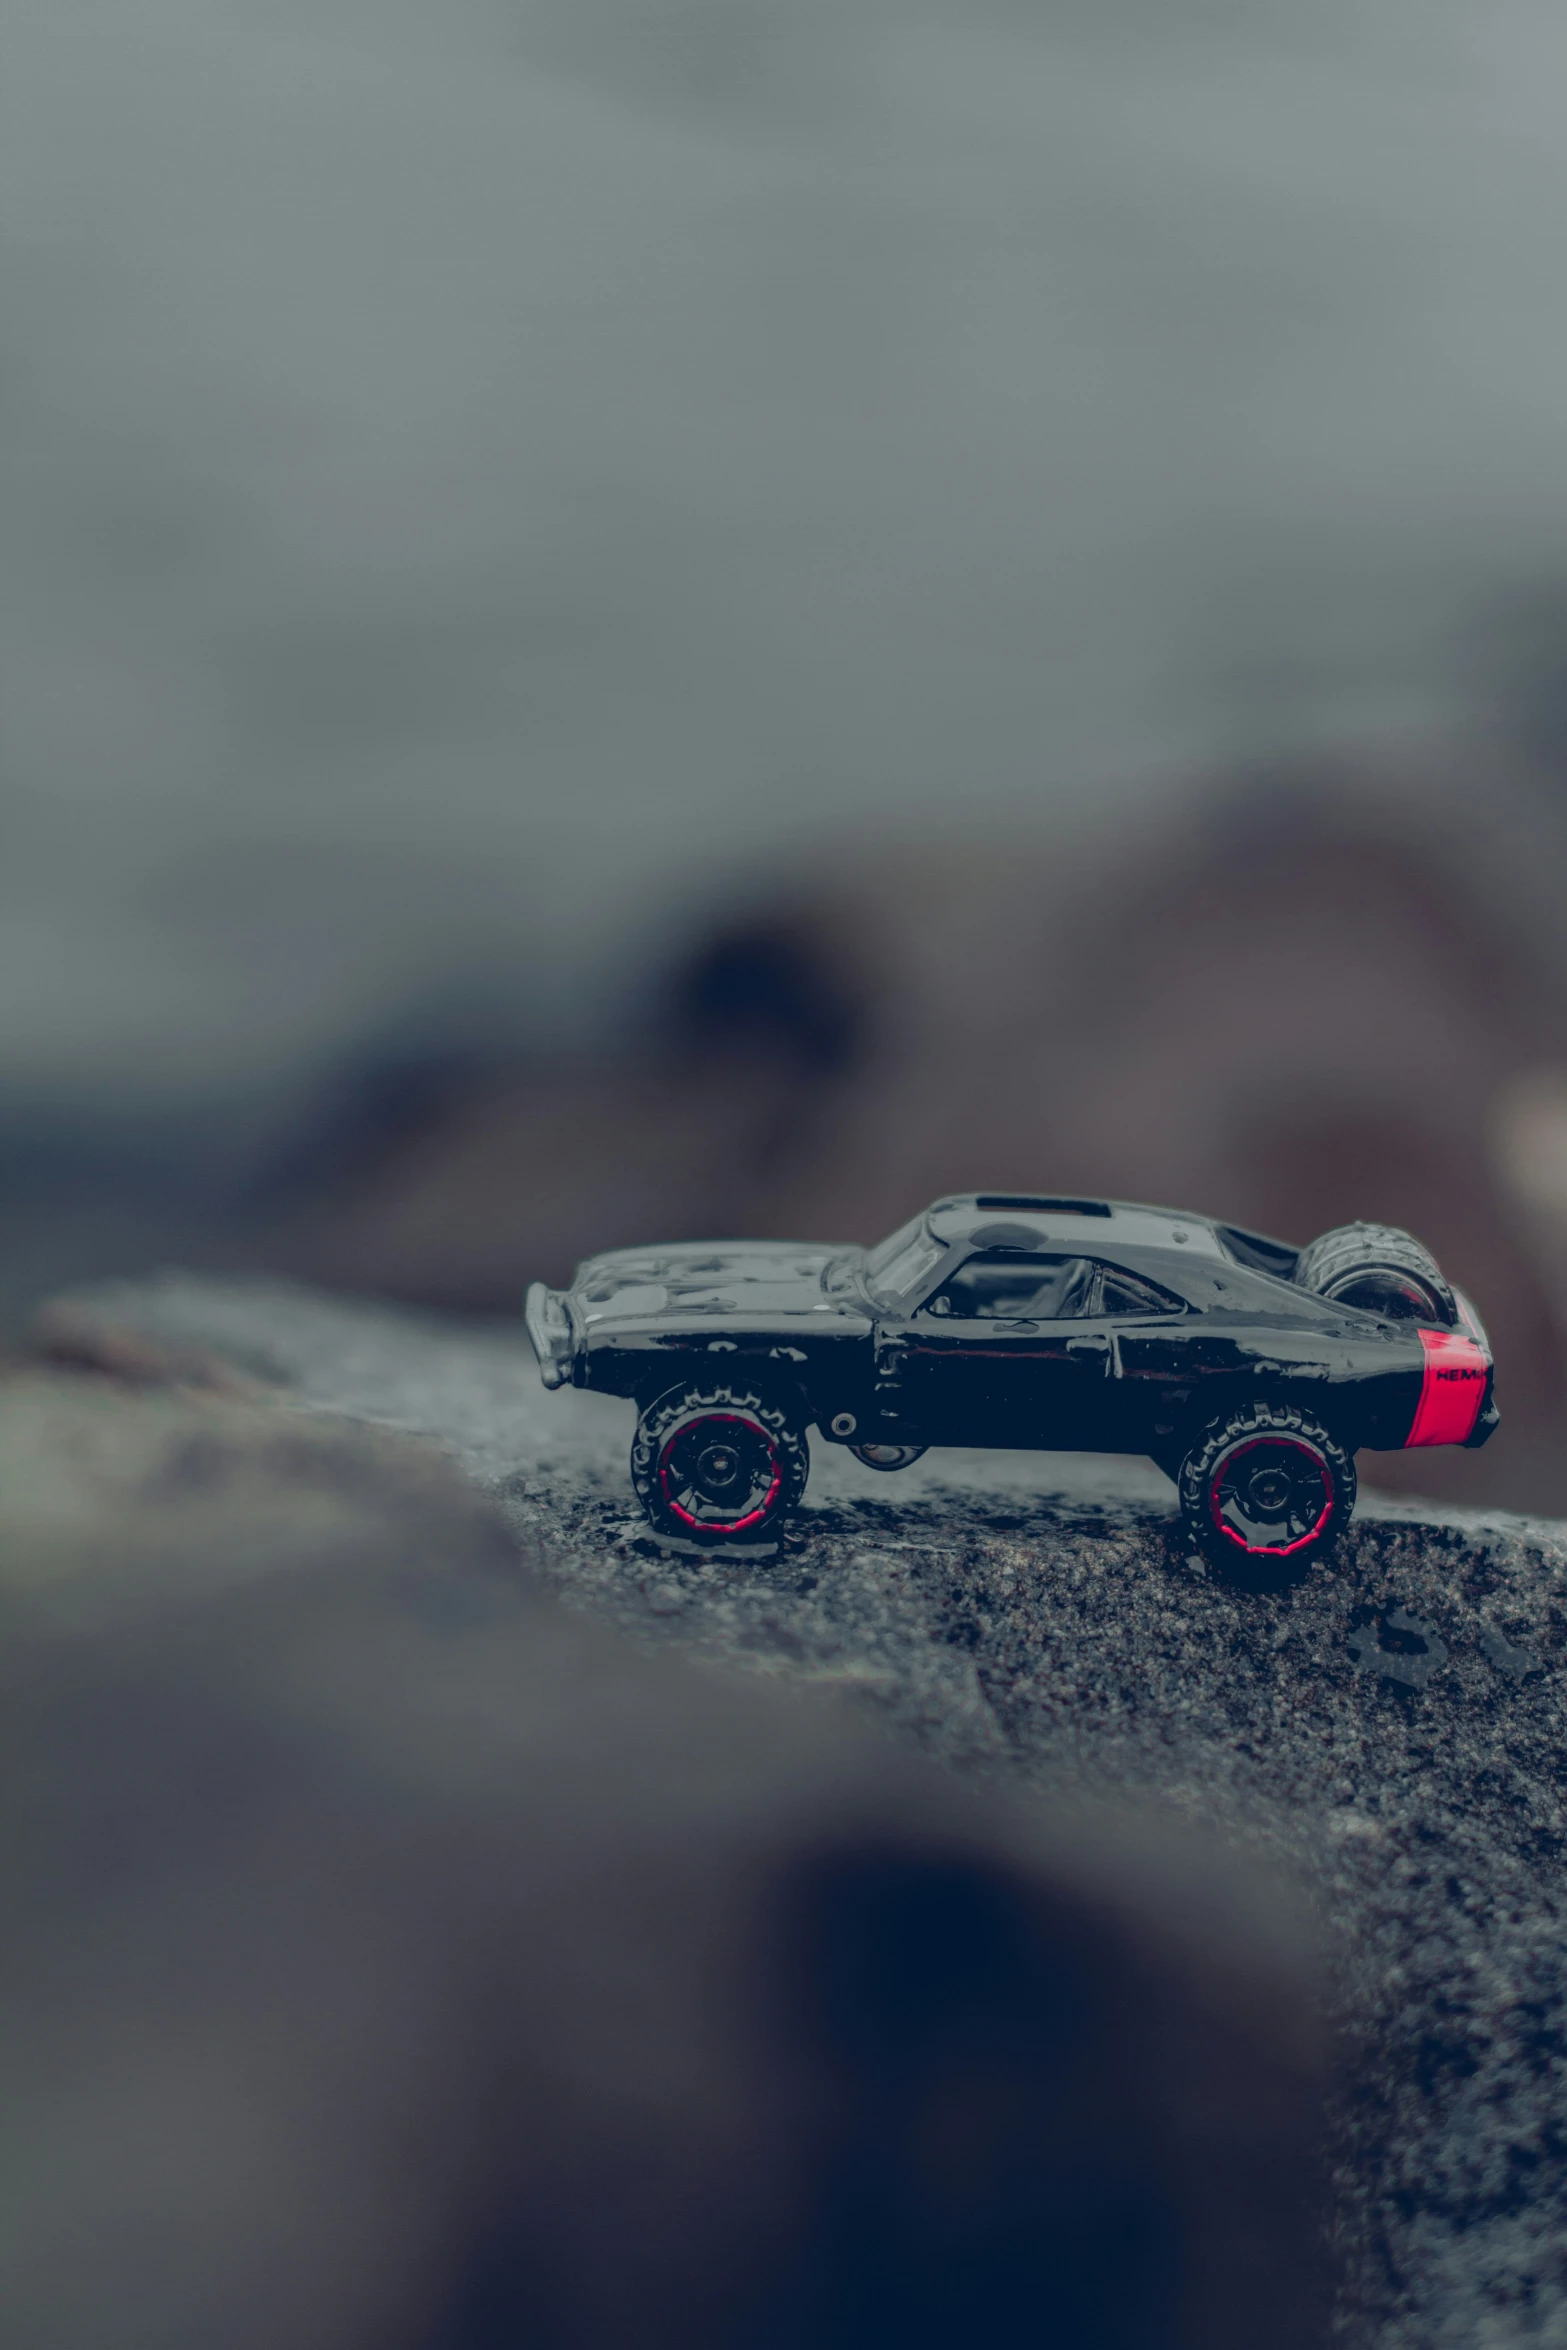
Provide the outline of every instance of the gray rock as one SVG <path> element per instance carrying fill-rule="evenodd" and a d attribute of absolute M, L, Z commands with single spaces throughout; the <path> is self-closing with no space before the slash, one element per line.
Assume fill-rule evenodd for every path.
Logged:
<path fill-rule="evenodd" d="M 1311 2350 L 1320 2339 L 1320 2032 L 1290 1910 L 1207 1852 L 1112 1815 L 969 1787 L 826 1699 L 652 1653 L 544 1589 L 497 1511 L 437 1448 L 246 1384 L 203 1350 L 76 1316 L 49 1317 L 77 1369 L 8 1366 L 0 1383 L 0 2180 L 0 2302 L 5 2340 L 36 2350 L 426 2350 L 813 2350 L 1011 2341 L 1043 2322 L 1056 2349 Z M 673 1579 L 647 1594 L 654 1615 L 689 1604 Z"/>
<path fill-rule="evenodd" d="M 324 1410 L 436 1437 L 501 1505 L 567 1601 L 658 1643 L 774 1678 L 847 1690 L 906 1737 L 961 1771 L 1135 1798 L 1294 1875 L 1338 1950 L 1344 2083 L 1336 2115 L 1336 2235 L 1345 2328 L 1387 2350 L 1567 2341 L 1567 1957 L 1562 1938 L 1562 1664 L 1567 1635 L 1567 1527 L 1364 1495 L 1340 1554 L 1292 1589 L 1261 1596 L 1232 1589 L 1186 1552 L 1168 1484 L 1145 1464 L 1071 1458 L 933 1454 L 900 1477 L 877 1476 L 834 1448 L 818 1447 L 805 1510 L 775 1557 L 679 1555 L 655 1545 L 632 1509 L 625 1465 L 631 1408 L 571 1393 L 545 1395 L 520 1330 L 442 1324 L 272 1285 L 169 1278 L 96 1290 L 80 1307 L 162 1342 L 203 1346 Z"/>

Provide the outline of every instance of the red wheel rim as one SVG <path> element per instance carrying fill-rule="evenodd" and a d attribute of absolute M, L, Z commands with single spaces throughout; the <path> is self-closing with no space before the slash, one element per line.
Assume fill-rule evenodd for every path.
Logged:
<path fill-rule="evenodd" d="M 783 1466 L 776 1441 L 760 1423 L 740 1413 L 703 1413 L 674 1429 L 659 1452 L 658 1486 L 665 1506 L 676 1520 L 703 1534 L 733 1535 L 760 1523 L 770 1512 L 783 1483 Z M 745 1505 L 733 1516 L 721 1515 L 728 1486 Z"/>
<path fill-rule="evenodd" d="M 1229 1543 L 1248 1556 L 1287 1558 L 1316 1540 L 1331 1516 L 1336 1498 L 1330 1469 L 1315 1448 L 1299 1440 L 1270 1434 L 1255 1437 L 1233 1448 L 1216 1466 L 1209 1481 L 1208 1508 L 1214 1527 Z M 1275 1529 L 1285 1538 L 1276 1540 L 1254 1538 L 1266 1527 Z M 1260 1452 L 1265 1457 L 1246 1468 L 1241 1464 Z"/>

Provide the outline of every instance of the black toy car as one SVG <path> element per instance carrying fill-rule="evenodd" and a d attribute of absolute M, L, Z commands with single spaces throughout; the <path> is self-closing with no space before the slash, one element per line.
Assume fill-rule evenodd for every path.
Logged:
<path fill-rule="evenodd" d="M 1486 1442 L 1497 1424 L 1491 1351 L 1475 1314 L 1418 1241 L 1394 1228 L 1359 1223 L 1331 1231 L 1303 1250 L 1194 1215 L 1104 1200 L 984 1193 L 943 1199 L 873 1249 L 742 1243 L 615 1251 L 584 1262 L 567 1291 L 531 1287 L 526 1318 L 547 1387 L 569 1384 L 636 1399 L 632 1482 L 655 1530 L 697 1544 L 771 1539 L 806 1485 L 810 1426 L 877 1469 L 906 1467 L 930 1444 L 1146 1453 L 1175 1480 L 1190 1535 L 1211 1558 L 1234 1565 L 1304 1561 L 1333 1540 L 1355 1506 L 1357 1449 Z"/>

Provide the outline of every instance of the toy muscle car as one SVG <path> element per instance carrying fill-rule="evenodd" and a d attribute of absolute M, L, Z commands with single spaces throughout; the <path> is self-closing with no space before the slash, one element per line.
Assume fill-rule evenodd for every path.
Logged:
<path fill-rule="evenodd" d="M 1194 1215 L 1098 1199 L 982 1194 L 944 1198 L 874 1248 L 745 1243 L 620 1250 L 585 1261 L 564 1293 L 532 1285 L 526 1318 L 546 1386 L 574 1385 L 636 1400 L 632 1483 L 655 1532 L 695 1544 L 771 1541 L 806 1485 L 810 1427 L 875 1469 L 900 1469 L 932 1444 L 1146 1453 L 1175 1480 L 1190 1536 L 1211 1559 L 1234 1566 L 1303 1562 L 1333 1542 L 1355 1506 L 1357 1449 L 1485 1443 L 1498 1423 L 1490 1348 L 1474 1311 L 1416 1239 L 1391 1227 L 1355 1223 L 1327 1233 L 1303 1250 Z"/>

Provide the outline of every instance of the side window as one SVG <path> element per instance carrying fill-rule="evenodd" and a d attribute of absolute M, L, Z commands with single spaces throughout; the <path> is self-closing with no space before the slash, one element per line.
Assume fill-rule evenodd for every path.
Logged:
<path fill-rule="evenodd" d="M 1186 1303 L 1147 1279 L 1118 1267 L 1103 1265 L 1101 1295 L 1097 1311 L 1106 1316 L 1126 1317 L 1142 1315 L 1164 1315 L 1186 1312 Z"/>
<path fill-rule="evenodd" d="M 1091 1312 L 1097 1267 L 1090 1260 L 1076 1257 L 1009 1253 L 973 1256 L 957 1270 L 928 1303 L 925 1312 L 962 1319 L 1074 1319 Z"/>

